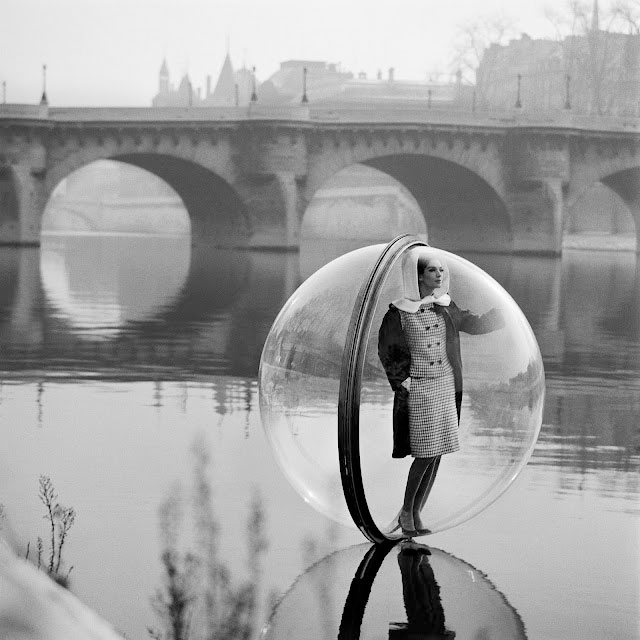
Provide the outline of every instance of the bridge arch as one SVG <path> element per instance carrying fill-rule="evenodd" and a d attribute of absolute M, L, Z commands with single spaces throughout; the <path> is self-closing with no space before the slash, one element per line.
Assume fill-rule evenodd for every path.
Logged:
<path fill-rule="evenodd" d="M 319 239 L 360 245 L 387 241 L 402 233 L 411 233 L 428 239 L 426 222 L 419 205 L 408 189 L 387 173 L 363 164 L 355 164 L 341 170 L 328 179 L 316 193 L 304 212 L 301 224 L 300 236 L 301 242 L 312 241 Z"/>
<path fill-rule="evenodd" d="M 107 159 L 124 163 L 141 168 L 157 176 L 171 187 L 181 199 L 189 215 L 191 226 L 192 241 L 196 243 L 200 242 L 224 247 L 245 245 L 250 234 L 250 226 L 245 205 L 235 189 L 226 178 L 193 160 L 159 152 L 137 152 L 105 154 L 96 154 L 95 150 L 80 154 L 76 154 L 65 162 L 59 162 L 47 176 L 47 200 L 50 198 L 56 186 L 73 172 L 100 159 Z"/>
<path fill-rule="evenodd" d="M 632 168 L 628 168 L 606 176 L 600 181 L 617 194 L 626 204 L 630 212 L 635 224 L 636 240 L 636 251 L 640 251 L 640 165 Z"/>
<path fill-rule="evenodd" d="M 570 212 L 564 221 L 564 229 L 575 227 L 576 206 L 599 184 L 604 185 L 618 196 L 626 206 L 635 229 L 636 241 L 636 250 L 640 252 L 640 155 L 636 144 L 621 145 L 620 148 L 594 143 L 572 153 L 571 177 L 565 197 L 565 211 Z M 621 226 L 614 219 L 610 226 Z M 629 227 L 623 219 L 622 226 Z"/>
<path fill-rule="evenodd" d="M 504 189 L 499 175 L 490 176 L 490 182 L 480 173 L 459 162 L 430 154 L 398 152 L 375 155 L 361 160 L 360 164 L 370 167 L 391 176 L 407 189 L 419 205 L 425 220 L 429 242 L 445 249 L 452 250 L 510 252 L 513 246 L 510 217 L 504 200 L 497 188 Z M 334 173 L 344 168 L 333 165 Z M 313 184 L 317 192 L 322 186 Z"/>

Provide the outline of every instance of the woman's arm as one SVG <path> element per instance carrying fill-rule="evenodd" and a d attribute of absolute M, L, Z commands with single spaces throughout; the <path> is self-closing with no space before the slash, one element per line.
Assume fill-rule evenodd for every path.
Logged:
<path fill-rule="evenodd" d="M 486 313 L 479 316 L 467 310 L 463 310 L 458 307 L 452 302 L 450 306 L 459 330 L 467 333 L 476 335 L 489 333 L 501 329 L 506 325 L 502 311 L 496 308 L 492 308 Z"/>
<path fill-rule="evenodd" d="M 393 307 L 386 313 L 380 326 L 378 338 L 378 354 L 392 389 L 397 390 L 409 375 L 411 363 L 410 354 L 402 329 L 399 311 Z"/>

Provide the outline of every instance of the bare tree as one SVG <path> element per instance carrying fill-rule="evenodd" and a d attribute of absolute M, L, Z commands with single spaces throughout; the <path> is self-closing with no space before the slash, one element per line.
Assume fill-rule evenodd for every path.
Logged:
<path fill-rule="evenodd" d="M 545 16 L 553 28 L 557 41 L 562 42 L 565 74 L 571 77 L 574 97 L 574 108 L 601 115 L 612 112 L 619 97 L 616 84 L 621 82 L 626 71 L 621 61 L 620 29 L 626 28 L 637 34 L 640 21 L 640 0 L 618 0 L 614 4 L 600 8 L 597 3 L 592 4 L 583 0 L 570 0 L 563 6 L 545 9 Z"/>
<path fill-rule="evenodd" d="M 612 5 L 612 10 L 617 22 L 621 27 L 626 26 L 631 34 L 640 35 L 640 0 L 618 0 Z"/>
<path fill-rule="evenodd" d="M 504 44 L 511 38 L 515 37 L 518 32 L 516 21 L 504 12 L 500 12 L 474 18 L 458 26 L 453 47 L 452 67 L 462 72 L 464 80 L 475 84 L 475 74 L 486 50 L 491 44 Z"/>

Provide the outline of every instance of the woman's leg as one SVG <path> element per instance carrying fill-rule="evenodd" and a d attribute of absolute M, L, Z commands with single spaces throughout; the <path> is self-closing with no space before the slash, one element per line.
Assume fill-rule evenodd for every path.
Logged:
<path fill-rule="evenodd" d="M 414 523 L 417 530 L 425 528 L 421 521 L 420 514 L 428 498 L 434 483 L 439 466 L 441 456 L 435 456 L 427 459 L 428 464 L 423 475 L 415 497 L 413 514 L 414 518 Z"/>
<path fill-rule="evenodd" d="M 432 458 L 415 458 L 409 470 L 405 492 L 403 507 L 401 512 L 399 521 L 404 530 L 415 530 L 415 526 L 413 523 L 413 515 L 415 511 L 416 497 L 421 485 L 423 477 L 427 469 Z"/>

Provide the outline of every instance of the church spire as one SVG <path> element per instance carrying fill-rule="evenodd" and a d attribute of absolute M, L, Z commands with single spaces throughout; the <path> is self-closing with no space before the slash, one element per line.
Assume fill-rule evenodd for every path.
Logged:
<path fill-rule="evenodd" d="M 218 106 L 233 106 L 235 103 L 235 76 L 229 53 L 227 52 L 215 87 L 212 96 L 211 104 Z"/>
<path fill-rule="evenodd" d="M 169 72 L 166 60 L 164 57 L 159 74 L 159 94 L 168 94 L 169 90 Z"/>

